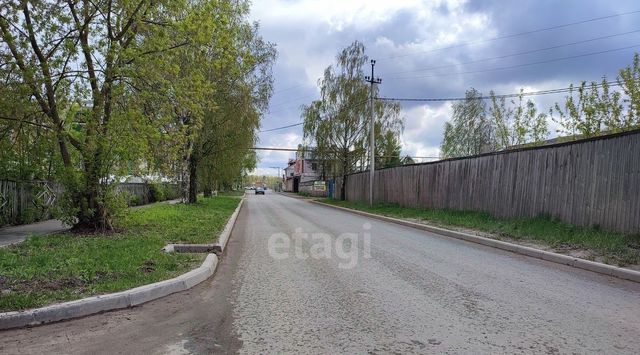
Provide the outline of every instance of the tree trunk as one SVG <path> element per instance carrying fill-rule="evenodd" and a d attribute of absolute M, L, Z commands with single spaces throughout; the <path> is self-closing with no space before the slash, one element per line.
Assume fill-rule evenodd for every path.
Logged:
<path fill-rule="evenodd" d="M 189 159 L 189 180 L 188 199 L 188 203 L 197 203 L 197 165 L 198 161 L 192 152 Z"/>
<path fill-rule="evenodd" d="M 209 198 L 212 197 L 212 190 L 211 185 L 207 184 L 204 189 L 203 192 L 205 198 Z"/>
<path fill-rule="evenodd" d="M 346 188 L 347 180 L 348 158 L 348 150 L 344 148 L 343 154 L 342 165 L 342 181 L 340 195 L 340 199 L 342 200 L 346 200 Z"/>
<path fill-rule="evenodd" d="M 100 158 L 100 153 L 97 152 L 92 155 L 92 159 L 85 159 L 84 164 L 85 169 L 83 183 L 73 195 L 72 198 L 75 204 L 80 208 L 77 217 L 77 222 L 72 229 L 80 232 L 85 231 L 89 231 L 104 232 L 113 230 L 111 215 L 105 201 L 105 195 L 109 191 L 105 191 L 100 181 L 101 177 L 100 170 L 101 163 Z"/>

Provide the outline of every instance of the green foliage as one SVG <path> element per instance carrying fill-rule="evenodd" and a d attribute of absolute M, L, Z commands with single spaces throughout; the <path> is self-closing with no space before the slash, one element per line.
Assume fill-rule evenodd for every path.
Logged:
<path fill-rule="evenodd" d="M 457 102 L 452 105 L 453 116 L 451 122 L 446 122 L 444 136 L 441 145 L 441 157 L 446 158 L 474 155 L 503 149 L 528 143 L 536 144 L 543 141 L 548 136 L 547 117 L 544 113 L 539 113 L 534 102 L 530 100 L 524 101 L 522 89 L 517 101 L 513 100 L 508 103 L 505 98 L 497 98 L 493 92 L 489 93 L 492 99 L 488 108 L 481 93 L 472 88 L 466 92 L 466 100 Z"/>
<path fill-rule="evenodd" d="M 636 52 L 632 65 L 620 70 L 616 81 L 621 90 L 612 90 L 612 85 L 605 76 L 600 83 L 594 82 L 588 83 L 584 81 L 577 87 L 571 86 L 571 90 L 562 105 L 557 103 L 550 110 L 551 117 L 560 127 L 557 133 L 582 138 L 597 136 L 604 133 L 614 133 L 634 129 L 640 127 L 640 85 L 637 81 L 640 77 L 640 57 Z"/>
<path fill-rule="evenodd" d="M 365 66 L 368 62 L 363 43 L 356 41 L 339 53 L 336 59 L 337 63 L 326 68 L 323 77 L 319 82 L 321 99 L 303 107 L 302 114 L 304 121 L 304 137 L 307 145 L 315 148 L 310 158 L 321 160 L 324 173 L 328 172 L 334 176 L 347 174 L 354 171 L 358 165 L 364 165 L 367 158 L 367 152 L 369 145 L 371 107 L 367 105 L 370 89 L 369 85 L 363 81 Z M 394 140 L 403 130 L 403 120 L 400 116 L 400 107 L 398 103 L 376 100 L 374 106 L 375 133 L 377 140 L 383 142 L 382 150 L 387 150 L 388 155 L 394 155 L 397 147 Z M 374 86 L 374 97 L 378 94 L 378 87 Z"/>
<path fill-rule="evenodd" d="M 400 157 L 401 151 L 399 132 L 388 131 L 383 134 L 377 134 L 380 138 L 376 142 L 376 168 L 387 168 L 402 165 L 402 161 Z M 376 126 L 377 130 L 380 127 Z"/>
<path fill-rule="evenodd" d="M 117 232 L 104 239 L 99 235 L 83 235 L 65 234 L 42 237 L 31 237 L 23 243 L 5 248 L 0 248 L 0 269 L 2 273 L 0 280 L 0 312 L 37 307 L 56 302 L 81 298 L 93 295 L 115 292 L 174 277 L 198 265 L 204 259 L 204 254 L 167 254 L 161 251 L 162 246 L 172 242 L 197 243 L 215 243 L 217 233 L 221 231 L 240 200 L 236 197 L 219 197 L 214 199 L 205 199 L 194 205 L 178 205 L 158 204 L 132 211 L 127 216 L 120 218 L 116 224 Z"/>
<path fill-rule="evenodd" d="M 167 199 L 167 195 L 168 193 L 167 189 L 163 184 L 155 182 L 151 182 L 150 184 L 149 182 L 149 201 L 150 203 L 163 201 Z"/>
<path fill-rule="evenodd" d="M 253 144 L 261 115 L 266 108 L 272 85 L 270 70 L 275 56 L 274 46 L 262 40 L 255 25 L 248 19 L 249 1 L 223 0 L 183 1 L 118 0 L 103 2 L 52 1 L 14 2 L 2 6 L 0 20 L 0 75 L 4 80 L 0 90 L 0 149 L 9 153 L 0 155 L 0 177 L 19 179 L 54 179 L 63 183 L 67 192 L 58 212 L 65 220 L 102 230 L 111 228 L 120 202 L 115 198 L 112 183 L 120 175 L 155 173 L 175 177 L 185 177 L 184 163 L 192 153 L 203 162 L 207 182 L 236 178 L 245 166 L 252 163 L 241 154 L 231 153 Z"/>

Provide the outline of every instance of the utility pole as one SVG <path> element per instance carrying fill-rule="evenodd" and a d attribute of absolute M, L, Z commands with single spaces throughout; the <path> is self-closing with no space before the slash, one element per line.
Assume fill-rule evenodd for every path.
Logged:
<path fill-rule="evenodd" d="M 381 79 L 375 77 L 374 73 L 374 69 L 376 61 L 371 59 L 371 76 L 365 76 L 365 81 L 371 83 L 370 90 L 370 148 L 370 164 L 369 199 L 369 204 L 373 206 L 373 188 L 374 184 L 375 162 L 375 126 L 374 103 L 374 84 L 381 84 Z"/>

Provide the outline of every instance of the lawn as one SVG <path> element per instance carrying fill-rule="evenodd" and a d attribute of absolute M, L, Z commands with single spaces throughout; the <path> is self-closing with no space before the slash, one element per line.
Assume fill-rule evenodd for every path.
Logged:
<path fill-rule="evenodd" d="M 169 242 L 196 243 L 213 243 L 240 201 L 236 196 L 220 196 L 201 200 L 195 205 L 174 204 L 155 204 L 144 208 L 132 210 L 116 224 L 116 233 L 108 235 L 79 235 L 70 233 L 40 237 L 30 237 L 23 243 L 0 249 L 0 311 L 6 311 L 33 308 L 61 301 L 77 299 L 93 295 L 115 292 L 174 277 L 198 266 L 204 260 L 205 254 L 165 254 L 160 249 Z"/>
<path fill-rule="evenodd" d="M 454 227 L 475 230 L 487 233 L 493 238 L 512 241 L 530 241 L 548 246 L 560 252 L 576 249 L 583 249 L 587 252 L 586 258 L 620 266 L 640 264 L 640 235 L 630 235 L 607 231 L 597 228 L 573 226 L 548 217 L 526 218 L 496 218 L 487 213 L 471 211 L 460 211 L 436 209 L 406 208 L 391 204 L 377 204 L 373 206 L 363 203 L 358 203 L 330 199 L 326 199 L 321 202 L 388 216 L 421 221 L 431 224 L 444 227 Z"/>

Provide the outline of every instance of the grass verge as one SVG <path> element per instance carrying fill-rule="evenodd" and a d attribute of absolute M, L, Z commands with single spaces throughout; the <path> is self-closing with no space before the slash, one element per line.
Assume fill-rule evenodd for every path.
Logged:
<path fill-rule="evenodd" d="M 116 224 L 117 232 L 107 235 L 81 235 L 69 233 L 40 237 L 30 237 L 23 243 L 0 249 L 0 312 L 38 307 L 61 301 L 77 299 L 93 295 L 115 292 L 175 277 L 198 266 L 204 260 L 205 254 L 165 254 L 160 249 L 169 242 L 196 243 L 214 242 L 240 201 L 238 197 L 221 196 L 202 200 L 193 205 L 175 204 L 154 204 L 142 209 L 132 210 Z"/>
<path fill-rule="evenodd" d="M 487 213 L 472 211 L 461 211 L 438 209 L 407 208 L 391 204 L 377 204 L 371 207 L 367 204 L 329 199 L 325 199 L 320 202 L 387 216 L 412 220 L 444 227 L 450 227 L 467 229 L 489 233 L 482 236 L 517 242 L 531 242 L 549 247 L 554 251 L 620 266 L 640 264 L 640 235 L 630 235 L 602 230 L 598 228 L 573 226 L 548 217 L 526 218 L 496 218 Z"/>

